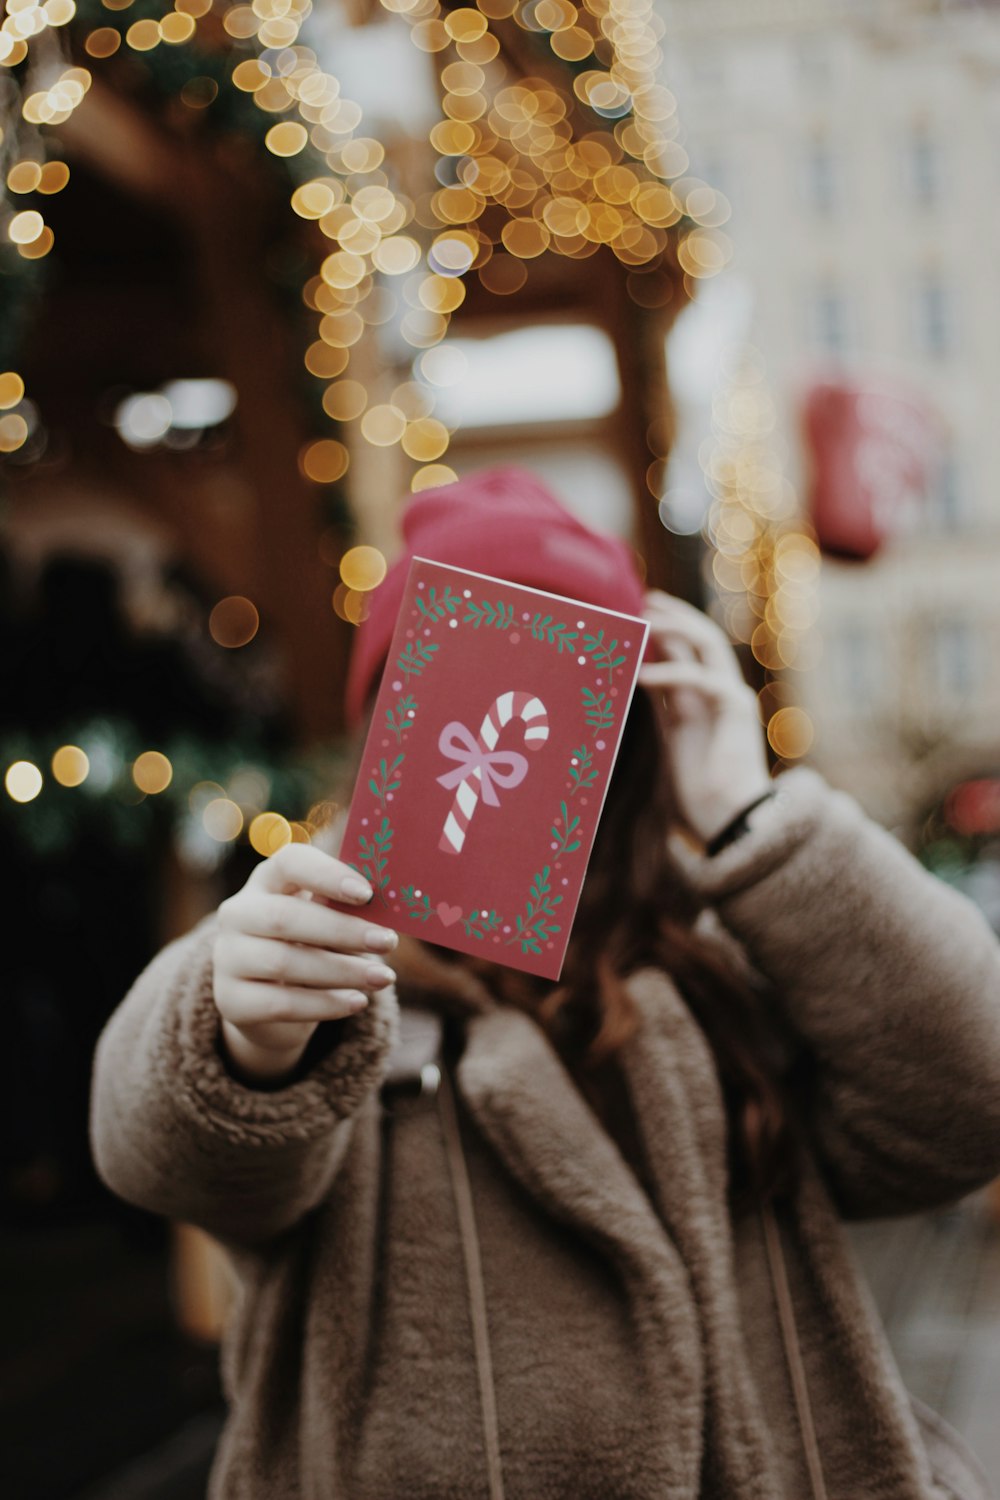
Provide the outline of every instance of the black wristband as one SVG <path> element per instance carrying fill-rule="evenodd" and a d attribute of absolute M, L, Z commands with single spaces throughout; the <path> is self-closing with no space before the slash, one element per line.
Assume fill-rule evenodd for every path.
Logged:
<path fill-rule="evenodd" d="M 760 795 L 745 807 L 728 823 L 705 844 L 706 855 L 713 857 L 747 831 L 747 820 L 751 812 L 763 803 L 776 795 L 776 788 L 771 788 Z"/>

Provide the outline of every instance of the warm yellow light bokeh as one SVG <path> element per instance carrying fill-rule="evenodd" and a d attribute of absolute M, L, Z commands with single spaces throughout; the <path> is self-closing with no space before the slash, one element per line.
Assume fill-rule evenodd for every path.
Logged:
<path fill-rule="evenodd" d="M 216 643 L 228 649 L 236 649 L 249 643 L 256 636 L 259 626 L 259 615 L 255 605 L 246 596 L 228 596 L 219 601 L 214 607 L 209 618 L 209 631 Z"/>
<path fill-rule="evenodd" d="M 44 231 L 45 225 L 41 214 L 34 210 L 26 210 L 14 215 L 8 226 L 8 235 L 11 241 L 18 245 L 27 245 L 38 239 Z"/>
<path fill-rule="evenodd" d="M 37 189 L 42 194 L 50 195 L 60 192 L 69 183 L 70 173 L 68 165 L 64 162 L 57 160 L 53 160 L 48 162 L 42 167 Z"/>
<path fill-rule="evenodd" d="M 351 590 L 365 592 L 376 588 L 383 580 L 387 571 L 387 563 L 383 554 L 375 547 L 363 544 L 350 548 L 340 560 L 340 575 L 346 587 Z"/>
<path fill-rule="evenodd" d="M 294 121 L 282 121 L 269 129 L 265 137 L 265 145 L 272 154 L 281 157 L 290 157 L 296 155 L 304 149 L 308 141 L 308 133 L 303 125 Z"/>
<path fill-rule="evenodd" d="M 23 399 L 25 392 L 24 382 L 20 375 L 12 371 L 0 373 L 0 409 L 8 409 L 17 405 Z"/>
<path fill-rule="evenodd" d="M 366 440 L 375 446 L 390 446 L 400 441 L 407 426 L 405 414 L 393 405 L 384 403 L 371 407 L 364 415 L 361 422 L 361 431 Z"/>
<path fill-rule="evenodd" d="M 268 858 L 293 840 L 293 830 L 288 821 L 278 813 L 266 811 L 259 814 L 251 821 L 248 831 L 248 838 L 253 850 Z"/>
<path fill-rule="evenodd" d="M 217 842 L 231 842 L 238 837 L 243 827 L 244 820 L 242 811 L 237 804 L 225 797 L 215 797 L 205 805 L 201 814 L 203 827 L 208 835 Z"/>
<path fill-rule="evenodd" d="M 138 789 L 147 794 L 155 795 L 163 791 L 169 786 L 173 776 L 173 768 L 168 758 L 160 752 L 151 749 L 139 755 L 133 764 L 132 771 L 133 779 Z"/>
<path fill-rule="evenodd" d="M 18 413 L 8 413 L 0 417 L 0 452 L 7 453 L 16 451 L 22 447 L 29 435 L 29 430 L 25 418 Z"/>
<path fill-rule="evenodd" d="M 367 391 L 363 384 L 356 380 L 351 379 L 338 381 L 329 386 L 324 394 L 323 401 L 323 408 L 333 420 L 343 422 L 353 420 L 360 416 L 365 409 L 368 398 Z"/>
<path fill-rule="evenodd" d="M 450 466 L 442 464 L 429 464 L 417 470 L 414 474 L 411 481 L 411 492 L 416 493 L 426 489 L 442 487 L 457 481 L 458 475 Z"/>
<path fill-rule="evenodd" d="M 300 456 L 300 467 L 304 476 L 315 483 L 323 484 L 337 482 L 346 472 L 349 465 L 349 453 L 345 446 L 335 439 L 319 439 L 304 447 Z"/>
<path fill-rule="evenodd" d="M 169 44 L 178 45 L 190 39 L 196 30 L 195 21 L 192 15 L 174 11 L 164 16 L 159 23 L 162 39 Z"/>
<path fill-rule="evenodd" d="M 402 449 L 408 456 L 422 463 L 433 461 L 441 456 L 447 449 L 449 442 L 449 432 L 442 422 L 432 417 L 425 417 L 409 423 L 402 437 Z"/>
<path fill-rule="evenodd" d="M 134 50 L 139 51 L 149 51 L 156 47 L 161 39 L 161 33 L 158 21 L 150 19 L 140 19 L 129 27 L 125 35 L 126 44 Z"/>
<path fill-rule="evenodd" d="M 37 189 L 42 177 L 42 168 L 39 162 L 26 160 L 16 163 L 7 174 L 7 187 L 11 192 L 21 194 L 33 192 Z"/>
<path fill-rule="evenodd" d="M 99 27 L 89 33 L 84 43 L 85 50 L 90 56 L 100 59 L 111 57 L 121 46 L 121 34 L 113 27 Z"/>
<path fill-rule="evenodd" d="M 52 773 L 55 780 L 64 787 L 71 788 L 81 785 L 89 774 L 90 764 L 88 756 L 80 747 L 73 745 L 64 745 L 57 749 L 53 755 L 51 762 Z"/>
<path fill-rule="evenodd" d="M 350 355 L 347 348 L 333 346 L 320 339 L 308 347 L 304 360 L 305 366 L 309 373 L 321 379 L 330 380 L 341 374 L 347 367 Z"/>
<path fill-rule="evenodd" d="M 814 740 L 814 729 L 811 719 L 803 709 L 789 705 L 778 710 L 769 721 L 767 727 L 768 740 L 777 755 L 786 760 L 799 758 L 807 753 Z"/>
<path fill-rule="evenodd" d="M 29 761 L 21 760 L 10 764 L 5 775 L 5 789 L 13 801 L 24 804 L 31 801 L 39 795 L 43 785 L 43 777 L 38 767 Z"/>

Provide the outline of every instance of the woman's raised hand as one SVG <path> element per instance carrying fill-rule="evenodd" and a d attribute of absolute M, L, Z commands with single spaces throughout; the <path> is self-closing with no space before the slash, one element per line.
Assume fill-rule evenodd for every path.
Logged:
<path fill-rule="evenodd" d="M 679 811 L 690 828 L 705 841 L 721 830 L 732 818 L 771 785 L 765 742 L 753 689 L 745 682 L 735 653 L 723 631 L 704 613 L 683 601 L 657 590 L 646 594 L 645 616 L 661 660 L 642 665 L 638 681 L 648 690 L 658 708 Z"/>
<path fill-rule="evenodd" d="M 255 1080 L 275 1080 L 293 1071 L 319 1021 L 347 1017 L 366 1007 L 370 994 L 394 982 L 394 974 L 383 959 L 399 942 L 394 931 L 378 926 L 367 914 L 351 915 L 330 909 L 330 900 L 362 907 L 373 897 L 371 887 L 343 862 L 309 845 L 290 844 L 256 867 L 241 890 L 221 904 L 213 957 L 213 991 L 227 1053 L 240 1071 Z"/>

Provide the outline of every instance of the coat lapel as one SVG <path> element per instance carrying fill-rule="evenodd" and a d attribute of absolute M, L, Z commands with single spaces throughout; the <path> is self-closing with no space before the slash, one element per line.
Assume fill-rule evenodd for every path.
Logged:
<path fill-rule="evenodd" d="M 617 1265 L 632 1307 L 650 1404 L 665 1415 L 660 1432 L 650 1437 L 660 1447 L 665 1500 L 694 1500 L 700 1490 L 703 1407 L 703 1376 L 700 1336 L 690 1279 L 678 1251 L 663 1229 L 630 1168 L 586 1104 L 537 1024 L 518 1011 L 499 1008 L 473 1018 L 457 1074 L 458 1089 L 475 1121 L 513 1175 L 550 1215 L 571 1226 Z"/>
<path fill-rule="evenodd" d="M 769 1500 L 781 1492 L 763 1436 L 766 1427 L 743 1344 L 728 1201 L 726 1118 L 718 1077 L 707 1041 L 672 982 L 660 972 L 647 971 L 633 977 L 629 989 L 642 1017 L 641 1029 L 626 1046 L 622 1059 L 642 1143 L 649 1164 L 657 1210 L 687 1269 L 697 1307 L 706 1374 L 705 1493 Z"/>

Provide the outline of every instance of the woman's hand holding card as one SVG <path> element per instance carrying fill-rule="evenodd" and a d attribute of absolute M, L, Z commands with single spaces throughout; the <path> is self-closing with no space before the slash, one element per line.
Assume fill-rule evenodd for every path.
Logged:
<path fill-rule="evenodd" d="M 705 614 L 682 600 L 658 591 L 648 592 L 645 616 L 661 660 L 642 665 L 638 680 L 657 702 L 678 806 L 690 829 L 706 841 L 772 784 L 754 690 L 745 682 L 735 653 L 723 631 Z"/>
<path fill-rule="evenodd" d="M 220 1015 L 224 1042 L 231 1061 L 252 1080 L 273 1080 L 293 1071 L 320 1021 L 348 1017 L 367 1006 L 369 994 L 394 982 L 395 976 L 383 959 L 399 942 L 395 933 L 377 924 L 366 912 L 353 915 L 329 908 L 328 902 L 338 901 L 360 909 L 372 899 L 372 888 L 343 862 L 309 845 L 290 844 L 256 867 L 243 888 L 219 907 L 219 931 L 214 950 L 214 999 Z"/>

